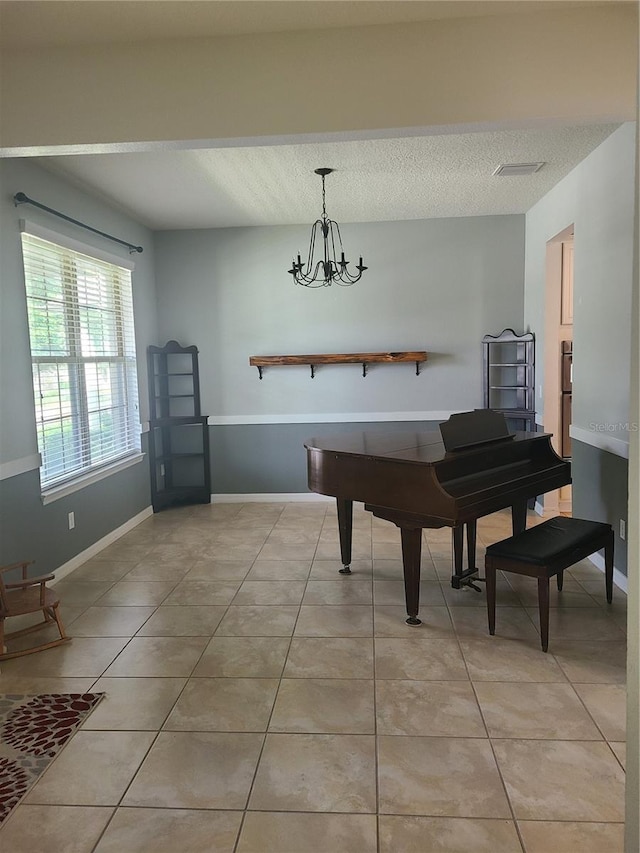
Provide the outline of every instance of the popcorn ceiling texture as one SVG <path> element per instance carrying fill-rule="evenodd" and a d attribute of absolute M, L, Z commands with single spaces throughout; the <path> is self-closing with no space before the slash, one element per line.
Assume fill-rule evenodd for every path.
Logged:
<path fill-rule="evenodd" d="M 340 223 L 422 219 L 485 215 L 523 214 L 617 128 L 615 124 L 602 124 L 480 132 L 233 148 L 69 156 L 39 159 L 40 163 L 95 190 L 153 229 L 163 230 L 299 224 L 312 223 L 322 212 L 321 181 L 313 169 L 326 166 L 336 170 L 326 178 L 327 214 Z M 496 177 L 492 174 L 501 163 L 545 162 L 540 172 L 530 176 Z"/>

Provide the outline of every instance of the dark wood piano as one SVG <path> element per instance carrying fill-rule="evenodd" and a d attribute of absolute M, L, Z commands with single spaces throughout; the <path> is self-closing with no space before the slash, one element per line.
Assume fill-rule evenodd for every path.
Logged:
<path fill-rule="evenodd" d="M 422 528 L 453 527 L 454 560 L 453 587 L 458 588 L 477 580 L 475 562 L 476 519 L 510 506 L 514 534 L 525 529 L 528 500 L 571 482 L 570 463 L 560 458 L 551 447 L 551 434 L 528 432 L 509 432 L 503 415 L 488 409 L 453 416 L 435 432 L 359 433 L 313 438 L 306 442 L 309 490 L 317 493 L 336 497 L 343 573 L 350 574 L 353 501 L 361 501 L 374 516 L 391 521 L 400 527 L 408 624 L 418 625 L 421 542 Z M 463 571 L 463 541 L 466 526 L 468 568 Z"/>

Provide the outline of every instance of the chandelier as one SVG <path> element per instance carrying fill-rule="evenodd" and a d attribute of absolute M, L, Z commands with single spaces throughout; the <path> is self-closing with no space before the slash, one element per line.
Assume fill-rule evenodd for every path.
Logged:
<path fill-rule="evenodd" d="M 339 226 L 334 220 L 329 219 L 326 213 L 325 192 L 325 176 L 335 171 L 330 168 L 319 168 L 313 171 L 322 177 L 322 215 L 312 226 L 308 259 L 304 266 L 299 253 L 293 261 L 292 268 L 288 271 L 293 277 L 295 283 L 308 287 L 320 287 L 329 286 L 334 283 L 343 286 L 352 285 L 360 279 L 363 272 L 367 269 L 361 256 L 355 269 L 357 273 L 349 271 L 342 244 Z M 322 253 L 318 260 L 315 259 L 317 236 L 322 233 L 322 247 L 318 249 L 318 254 Z"/>

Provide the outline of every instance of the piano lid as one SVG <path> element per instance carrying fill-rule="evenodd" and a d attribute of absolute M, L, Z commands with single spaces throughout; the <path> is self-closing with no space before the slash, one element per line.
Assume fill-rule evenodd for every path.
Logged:
<path fill-rule="evenodd" d="M 509 435 L 505 442 L 495 441 L 477 444 L 456 452 L 447 451 L 438 430 L 420 433 L 395 432 L 381 433 L 364 432 L 318 436 L 305 441 L 304 446 L 309 451 L 318 451 L 339 456 L 349 456 L 393 460 L 412 464 L 429 465 L 437 465 L 447 460 L 455 461 L 457 457 L 467 456 L 482 457 L 488 449 L 504 443 L 516 449 L 515 445 L 543 442 L 548 439 L 548 434 L 519 431 Z"/>
<path fill-rule="evenodd" d="M 361 432 L 334 434 L 310 438 L 303 444 L 307 449 L 334 452 L 342 454 L 382 458 L 398 456 L 413 460 L 423 456 L 425 461 L 440 459 L 444 454 L 444 448 L 439 431 L 435 430 L 421 433 L 404 431 L 386 432 Z"/>

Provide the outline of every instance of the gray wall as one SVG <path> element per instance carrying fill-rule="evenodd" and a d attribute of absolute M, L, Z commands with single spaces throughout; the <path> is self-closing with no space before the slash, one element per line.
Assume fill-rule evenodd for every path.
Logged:
<path fill-rule="evenodd" d="M 288 272 L 294 252 L 307 252 L 310 227 L 265 227 L 155 233 L 160 343 L 170 338 L 199 346 L 203 412 L 212 417 L 213 493 L 305 492 L 304 437 L 338 429 L 340 423 L 412 420 L 426 422 L 446 418 L 448 413 L 482 405 L 482 335 L 510 326 L 522 330 L 523 315 L 524 216 L 500 216 L 342 225 L 343 239 L 349 258 L 362 254 L 369 269 L 357 285 L 313 290 L 294 285 Z M 412 364 L 371 366 L 365 379 L 359 365 L 321 366 L 312 381 L 308 367 L 265 368 L 263 381 L 249 364 L 250 355 L 413 350 L 430 353 L 418 378 Z"/>
<path fill-rule="evenodd" d="M 119 472 L 79 491 L 43 506 L 40 495 L 38 469 L 0 481 L 0 562 L 5 565 L 25 559 L 37 561 L 33 571 L 38 574 L 54 570 L 89 548 L 112 531 L 125 524 L 150 504 L 148 463 L 146 457 L 142 462 Z M 72 510 L 75 515 L 75 529 L 68 530 L 68 514 Z M 146 436 L 143 436 L 143 450 L 146 450 Z"/>
<path fill-rule="evenodd" d="M 526 214 L 525 321 L 537 334 L 538 353 L 542 352 L 544 341 L 545 256 L 547 242 L 571 223 L 575 223 L 575 238 L 573 354 L 573 428 L 579 432 L 572 437 L 573 459 L 573 512 L 576 516 L 611 522 L 616 534 L 616 568 L 626 574 L 626 543 L 619 538 L 619 519 L 627 519 L 628 442 L 630 371 L 630 329 L 634 238 L 635 124 L 629 123 L 619 128 Z M 542 401 L 538 400 L 540 416 Z"/>
<path fill-rule="evenodd" d="M 38 571 L 52 570 L 69 560 L 149 506 L 150 502 L 148 466 L 146 460 L 69 496 L 45 505 L 41 501 L 38 471 L 33 466 L 37 451 L 28 328 L 20 241 L 19 218 L 27 219 L 113 253 L 128 257 L 127 249 L 27 205 L 14 207 L 13 196 L 19 190 L 40 202 L 105 232 L 144 247 L 144 253 L 135 256 L 136 267 L 133 276 L 133 295 L 139 368 L 138 373 L 142 422 L 148 419 L 145 349 L 157 336 L 153 241 L 151 233 L 122 213 L 83 192 L 30 160 L 2 160 L 0 166 L 0 562 L 4 564 L 18 560 L 38 558 Z M 75 512 L 76 528 L 68 531 L 67 514 L 70 510 Z"/>
<path fill-rule="evenodd" d="M 387 422 L 278 424 L 224 425 L 210 427 L 212 465 L 212 479 L 214 494 L 228 495 L 257 493 L 262 494 L 295 493 L 302 494 L 308 492 L 305 442 L 314 437 L 366 431 L 371 432 L 399 431 L 406 432 L 422 432 L 438 429 L 438 424 L 434 422 Z"/>
<path fill-rule="evenodd" d="M 505 216 L 343 225 L 343 239 L 350 258 L 362 254 L 369 269 L 357 285 L 313 290 L 294 285 L 288 272 L 294 252 L 307 253 L 309 227 L 264 227 L 155 233 L 160 333 L 200 347 L 203 406 L 208 414 L 219 416 L 380 412 L 462 409 L 481 402 L 481 337 L 485 332 L 523 323 L 523 285 L 524 216 Z M 305 367 L 271 368 L 261 383 L 248 362 L 250 355 L 401 350 L 427 349 L 430 359 L 418 380 L 410 366 L 374 366 L 364 382 L 358 365 L 323 367 L 312 382 Z"/>
<path fill-rule="evenodd" d="M 536 332 L 539 353 L 544 342 L 545 254 L 547 241 L 571 224 L 575 224 L 574 250 L 573 425 L 593 433 L 593 425 L 605 422 L 622 425 L 614 434 L 620 441 L 628 441 L 628 433 L 623 427 L 629 420 L 629 388 L 631 293 L 634 234 L 633 212 L 635 179 L 635 124 L 627 123 L 619 128 L 561 181 L 526 214 L 525 319 Z M 542 401 L 538 400 L 538 410 L 542 414 Z"/>
<path fill-rule="evenodd" d="M 627 542 L 619 538 L 619 518 L 627 519 L 628 487 L 628 462 L 624 458 L 598 449 L 582 442 L 574 441 L 572 445 L 572 464 L 573 486 L 572 512 L 575 517 L 603 521 L 611 524 L 616 534 L 614 562 L 616 568 L 626 576 L 627 572 Z"/>

